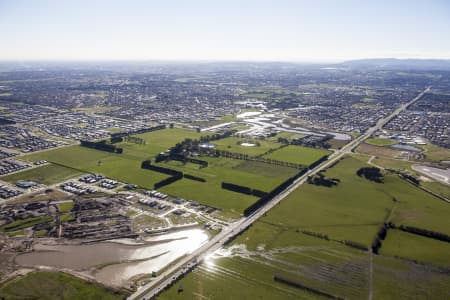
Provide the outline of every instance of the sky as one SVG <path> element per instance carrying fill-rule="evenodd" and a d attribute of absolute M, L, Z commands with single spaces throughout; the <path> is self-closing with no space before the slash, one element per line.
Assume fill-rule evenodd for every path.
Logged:
<path fill-rule="evenodd" d="M 184 0 L 8 0 L 0 0 L 0 60 L 24 61 L 29 60 L 225 60 L 327 62 L 353 59 L 390 57 L 403 58 L 441 58 L 450 59 L 450 1 L 428 0 L 309 0 Z"/>

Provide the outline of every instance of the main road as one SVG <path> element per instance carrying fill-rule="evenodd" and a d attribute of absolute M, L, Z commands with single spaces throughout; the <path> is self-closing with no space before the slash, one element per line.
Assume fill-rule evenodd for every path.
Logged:
<path fill-rule="evenodd" d="M 164 289 L 172 284 L 183 275 L 188 272 L 209 255 L 220 248 L 233 237 L 239 234 L 258 219 L 279 203 L 300 186 L 305 183 L 308 177 L 317 173 L 333 164 L 346 154 L 354 149 L 362 142 L 386 124 L 404 110 L 417 101 L 426 93 L 431 89 L 428 87 L 413 99 L 402 105 L 386 117 L 379 120 L 374 126 L 367 129 L 365 133 L 353 140 L 331 155 L 326 161 L 315 168 L 309 171 L 304 175 L 300 177 L 287 188 L 258 210 L 249 216 L 240 219 L 224 229 L 210 240 L 196 250 L 181 259 L 147 284 L 141 287 L 127 299 L 132 300 L 138 299 L 143 300 L 152 299 Z"/>

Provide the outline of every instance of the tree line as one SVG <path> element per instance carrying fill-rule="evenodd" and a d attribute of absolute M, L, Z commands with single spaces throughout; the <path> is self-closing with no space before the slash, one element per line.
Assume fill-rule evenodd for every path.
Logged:
<path fill-rule="evenodd" d="M 253 189 L 249 187 L 239 185 L 231 183 L 223 182 L 222 182 L 221 186 L 223 190 L 224 189 L 244 194 L 251 195 L 259 197 L 263 197 L 267 195 L 267 193 L 263 191 L 257 189 Z"/>
<path fill-rule="evenodd" d="M 116 147 L 115 145 L 108 144 L 107 145 L 106 140 L 104 140 L 96 142 L 84 140 L 81 140 L 80 143 L 81 146 L 90 148 L 103 151 L 120 154 L 123 153 L 123 148 Z"/>

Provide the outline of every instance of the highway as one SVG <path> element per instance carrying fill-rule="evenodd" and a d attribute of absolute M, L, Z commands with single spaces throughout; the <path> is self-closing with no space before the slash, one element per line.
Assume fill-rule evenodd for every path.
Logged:
<path fill-rule="evenodd" d="M 355 139 L 344 146 L 339 150 L 330 155 L 327 160 L 315 168 L 309 171 L 304 175 L 300 177 L 287 188 L 250 216 L 244 217 L 231 224 L 195 251 L 181 259 L 162 273 L 152 281 L 138 289 L 134 294 L 130 295 L 129 300 L 136 300 L 134 299 L 145 300 L 152 299 L 167 287 L 174 283 L 179 278 L 193 268 L 206 257 L 220 248 L 233 237 L 240 233 L 284 199 L 291 193 L 307 181 L 308 176 L 314 175 L 335 163 L 345 155 L 353 150 L 362 142 L 386 124 L 401 112 L 421 98 L 426 93 L 431 89 L 428 87 L 413 99 L 402 105 L 386 117 L 379 120 L 374 126 L 367 129 L 365 133 Z"/>

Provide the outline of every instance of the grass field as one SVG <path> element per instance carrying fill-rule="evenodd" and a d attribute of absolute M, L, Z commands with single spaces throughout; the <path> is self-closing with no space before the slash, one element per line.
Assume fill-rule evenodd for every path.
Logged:
<path fill-rule="evenodd" d="M 285 179 L 292 176 L 296 174 L 299 170 L 293 168 L 281 166 L 273 165 L 255 161 L 245 161 L 232 168 L 238 170 L 259 175 L 278 178 Z"/>
<path fill-rule="evenodd" d="M 383 241 L 381 249 L 381 254 L 400 257 L 427 263 L 431 263 L 439 266 L 450 267 L 450 256 L 448 255 L 450 252 L 450 243 L 444 242 L 398 230 L 389 230 L 386 239 Z"/>
<path fill-rule="evenodd" d="M 280 274 L 305 285 L 348 299 L 367 299 L 369 292 L 370 254 L 341 244 L 333 240 L 326 240 L 301 233 L 302 229 L 327 234 L 330 239 L 354 241 L 370 246 L 379 227 L 391 209 L 395 208 L 391 218 L 398 220 L 402 217 L 409 216 L 414 218 L 401 219 L 407 223 L 421 224 L 421 227 L 439 229 L 444 232 L 448 225 L 449 205 L 434 197 L 428 197 L 420 190 L 404 182 L 395 175 L 386 175 L 384 184 L 375 183 L 359 177 L 355 173 L 361 166 L 368 166 L 362 161 L 348 157 L 326 171 L 324 176 L 341 179 L 338 186 L 330 188 L 306 184 L 290 195 L 242 234 L 226 249 L 208 259 L 198 268 L 161 294 L 160 299 L 326 299 L 273 281 L 273 274 Z M 411 240 L 406 237 L 397 238 L 391 229 L 381 249 L 382 253 L 373 257 L 373 270 L 374 299 L 445 299 L 450 287 L 449 275 L 431 265 L 424 265 L 388 257 L 399 251 L 413 255 L 409 258 L 427 262 L 435 262 L 441 266 L 448 266 L 448 245 L 438 249 L 437 241 L 426 239 L 414 249 L 421 241 L 414 236 Z M 425 210 L 423 216 L 411 213 Z M 178 293 L 180 285 L 183 291 Z M 434 248 L 427 251 L 427 246 Z M 395 196 L 398 202 L 392 201 Z"/>
<path fill-rule="evenodd" d="M 70 202 L 66 202 L 57 204 L 58 208 L 60 212 L 68 212 L 73 209 L 74 203 L 72 201 Z"/>
<path fill-rule="evenodd" d="M 448 295 L 450 288 L 450 276 L 440 269 L 425 265 L 417 264 L 407 261 L 381 255 L 373 256 L 373 287 L 374 285 L 373 299 L 393 300 L 404 299 L 448 299 Z"/>
<path fill-rule="evenodd" d="M 450 186 L 434 181 L 436 182 L 421 182 L 421 185 L 428 189 L 429 189 L 438 194 L 447 198 L 448 199 L 450 199 Z"/>
<path fill-rule="evenodd" d="M 305 165 L 309 165 L 324 156 L 331 153 L 330 151 L 322 149 L 318 149 L 306 147 L 289 145 L 264 156 L 264 157 L 276 160 L 285 161 L 285 162 L 294 163 Z"/>
<path fill-rule="evenodd" d="M 156 131 L 139 135 L 148 142 L 142 145 L 126 142 L 119 143 L 118 146 L 124 149 L 123 154 L 115 154 L 79 146 L 69 147 L 32 154 L 25 157 L 28 161 L 46 160 L 53 163 L 52 168 L 56 167 L 62 170 L 67 169 L 73 172 L 101 174 L 126 183 L 132 183 L 148 189 L 153 189 L 155 183 L 165 179 L 168 175 L 149 170 L 141 169 L 141 162 L 145 159 L 154 159 L 154 156 L 187 137 L 197 138 L 202 134 L 192 131 L 173 128 Z M 265 191 L 269 191 L 286 179 L 294 174 L 298 170 L 259 163 L 246 163 L 241 160 L 204 157 L 210 163 L 207 168 L 200 169 L 199 165 L 190 163 L 185 164 L 175 161 L 160 163 L 160 165 L 206 179 L 206 183 L 184 179 L 171 184 L 160 190 L 171 195 L 197 201 L 217 208 L 229 210 L 234 214 L 241 214 L 244 209 L 254 202 L 258 198 L 221 189 L 221 182 L 229 182 L 247 186 Z M 54 172 L 43 173 L 35 171 L 35 176 L 41 176 L 43 181 L 49 182 L 53 177 L 58 178 L 62 177 Z M 267 145 L 280 145 L 266 142 Z M 30 175 L 29 179 L 35 178 Z M 75 169 L 69 169 L 63 166 Z"/>
<path fill-rule="evenodd" d="M 113 292 L 97 284 L 90 283 L 70 275 L 64 273 L 50 272 L 33 272 L 21 277 L 8 281 L 0 287 L 0 298 L 5 299 L 35 299 L 58 300 L 71 300 L 78 299 L 95 300 L 99 299 L 106 300 L 118 300 L 123 299 L 126 295 Z"/>
<path fill-rule="evenodd" d="M 24 158 L 33 161 L 41 160 L 43 159 L 48 161 L 75 169 L 81 172 L 102 174 L 108 177 L 128 183 L 133 183 L 146 188 L 153 188 L 153 184 L 168 177 L 168 176 L 157 172 L 141 169 L 141 160 L 128 155 L 125 149 L 123 154 L 115 154 L 79 146 L 73 146 L 50 151 L 46 151 L 30 155 Z"/>
<path fill-rule="evenodd" d="M 184 179 L 178 181 L 162 188 L 161 191 L 176 196 L 192 200 L 218 208 L 229 210 L 240 214 L 247 207 L 259 198 L 221 189 L 221 182 L 229 182 L 262 190 L 268 192 L 287 178 L 292 173 L 282 173 L 282 171 L 276 171 L 277 177 L 268 173 L 277 166 L 266 165 L 268 169 L 263 174 L 256 172 L 255 168 L 264 168 L 264 166 L 256 165 L 257 167 L 247 165 L 243 167 L 244 161 L 227 158 L 215 158 L 205 157 L 201 159 L 208 160 L 209 164 L 208 168 L 197 169 L 170 164 L 172 168 L 206 179 L 205 183 Z"/>
<path fill-rule="evenodd" d="M 239 138 L 235 137 L 229 137 L 227 138 L 211 142 L 216 145 L 217 145 L 217 149 L 225 150 L 227 151 L 246 154 L 252 156 L 256 156 L 264 153 L 271 149 L 276 149 L 281 146 L 281 144 L 269 142 L 261 140 L 256 140 Z M 244 146 L 237 144 L 241 142 L 259 143 L 259 146 Z"/>
<path fill-rule="evenodd" d="M 450 160 L 450 150 L 448 149 L 433 145 L 422 145 L 424 146 L 419 146 L 424 150 L 424 154 L 427 160 L 433 161 Z"/>
<path fill-rule="evenodd" d="M 160 147 L 165 150 L 170 147 L 174 146 L 175 144 L 184 140 L 185 138 L 198 139 L 202 136 L 209 135 L 203 132 L 199 133 L 193 130 L 188 130 L 176 128 L 167 128 L 162 130 L 158 130 L 151 132 L 135 135 L 145 140 L 148 145 L 152 145 Z"/>
<path fill-rule="evenodd" d="M 391 139 L 383 138 L 370 138 L 366 140 L 365 139 L 365 143 L 370 144 L 368 145 L 381 146 L 388 146 L 396 144 L 397 142 Z"/>
<path fill-rule="evenodd" d="M 325 171 L 325 176 L 332 178 L 338 178 L 342 181 L 335 187 L 330 188 L 308 184 L 304 185 L 287 197 L 281 205 L 274 208 L 263 220 L 276 225 L 291 228 L 299 228 L 321 233 L 328 234 L 330 238 L 342 240 L 351 240 L 369 246 L 372 242 L 378 227 L 383 221 L 388 209 L 393 206 L 392 198 L 382 190 L 382 184 L 377 184 L 357 176 L 356 171 L 365 164 L 353 158 L 348 157 L 332 168 Z"/>
<path fill-rule="evenodd" d="M 400 157 L 401 153 L 401 151 L 392 149 L 388 147 L 382 147 L 371 145 L 364 143 L 362 143 L 356 150 L 356 152 L 363 154 L 372 155 L 379 157 L 384 157 L 393 158 Z"/>
<path fill-rule="evenodd" d="M 61 182 L 74 177 L 79 176 L 83 173 L 73 169 L 58 165 L 53 164 L 49 164 L 20 172 L 14 174 L 1 177 L 2 180 L 9 182 L 14 183 L 20 180 L 34 181 L 43 184 L 47 184 L 47 185 L 56 183 Z"/>

